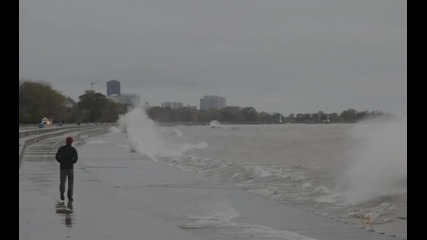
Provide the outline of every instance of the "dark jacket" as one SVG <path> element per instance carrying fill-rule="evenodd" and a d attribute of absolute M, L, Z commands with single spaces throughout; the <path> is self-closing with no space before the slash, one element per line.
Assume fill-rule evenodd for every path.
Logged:
<path fill-rule="evenodd" d="M 78 155 L 76 149 L 69 144 L 67 144 L 65 145 L 60 147 L 57 152 L 55 158 L 60 164 L 60 169 L 73 169 L 73 164 L 75 164 L 76 163 L 78 159 Z"/>

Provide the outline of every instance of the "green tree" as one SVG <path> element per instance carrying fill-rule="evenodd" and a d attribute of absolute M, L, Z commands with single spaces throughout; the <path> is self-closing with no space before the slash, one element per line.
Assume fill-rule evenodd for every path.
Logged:
<path fill-rule="evenodd" d="M 124 114 L 126 113 L 128 108 L 127 104 L 117 103 L 111 100 L 108 100 L 107 98 L 106 106 L 105 104 L 104 110 L 101 115 L 99 119 L 99 121 L 104 122 L 114 122 L 118 120 L 120 114 Z"/>
<path fill-rule="evenodd" d="M 66 97 L 57 91 L 53 89 L 49 84 L 41 81 L 37 82 L 29 80 L 20 80 L 19 87 L 19 122 L 24 124 L 35 123 L 40 123 L 41 119 L 44 117 L 50 118 L 54 121 L 60 121 L 64 118 L 66 114 L 66 110 L 65 103 Z"/>
<path fill-rule="evenodd" d="M 170 122 L 171 120 L 171 110 L 169 107 L 165 108 L 160 107 L 156 106 L 157 107 L 153 107 L 148 110 L 148 114 L 150 118 L 156 121 L 163 122 Z"/>
<path fill-rule="evenodd" d="M 356 121 L 357 111 L 353 109 L 350 108 L 350 109 L 343 111 L 340 115 L 340 120 L 344 122 L 354 122 Z"/>
<path fill-rule="evenodd" d="M 80 100 L 77 105 L 80 112 L 86 111 L 88 114 L 83 115 L 81 121 L 88 122 L 86 121 L 93 122 L 100 121 L 103 114 L 107 105 L 109 100 L 106 99 L 105 95 L 98 93 L 93 92 L 89 92 L 79 96 Z"/>
<path fill-rule="evenodd" d="M 289 114 L 287 118 L 289 122 L 293 123 L 294 121 L 295 123 L 295 114 L 291 113 L 292 114 Z"/>
<path fill-rule="evenodd" d="M 257 113 L 254 107 L 244 107 L 242 111 L 245 121 L 249 122 L 253 122 L 257 120 Z"/>
<path fill-rule="evenodd" d="M 175 110 L 176 114 L 177 121 L 180 122 L 192 122 L 193 120 L 193 113 L 191 109 L 187 107 L 182 107 L 184 108 L 179 108 Z"/>
<path fill-rule="evenodd" d="M 244 120 L 244 117 L 242 113 L 242 109 L 240 107 L 234 106 L 228 106 L 219 110 L 221 114 L 222 119 L 220 119 L 220 121 L 227 122 L 240 122 Z"/>
<path fill-rule="evenodd" d="M 334 122 L 339 122 L 340 118 L 339 120 L 339 116 L 338 113 L 332 113 L 327 116 L 329 116 L 329 120 L 331 123 Z"/>

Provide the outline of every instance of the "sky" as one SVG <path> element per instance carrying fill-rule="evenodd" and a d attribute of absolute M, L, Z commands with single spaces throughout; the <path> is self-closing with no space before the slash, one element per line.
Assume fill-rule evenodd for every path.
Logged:
<path fill-rule="evenodd" d="M 106 95 L 106 82 L 113 79 L 121 81 L 121 93 L 138 93 L 143 103 L 158 105 L 166 101 L 181 102 L 185 105 L 198 106 L 203 95 L 216 95 L 225 97 L 227 106 L 253 107 L 259 112 L 278 112 L 286 115 L 291 113 L 338 112 L 349 109 L 401 113 L 407 111 L 407 1 L 401 0 L 178 0 L 19 0 L 19 78 L 50 83 L 54 89 L 76 100 L 89 88 Z"/>

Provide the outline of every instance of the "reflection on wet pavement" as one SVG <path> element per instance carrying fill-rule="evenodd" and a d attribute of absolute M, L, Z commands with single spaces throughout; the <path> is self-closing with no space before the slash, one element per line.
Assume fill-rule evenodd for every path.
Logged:
<path fill-rule="evenodd" d="M 73 209 L 73 205 L 72 201 L 69 201 L 65 207 L 65 202 L 60 202 L 56 204 L 56 213 L 60 214 L 65 216 L 65 220 L 64 222 L 67 228 L 71 228 L 73 223 L 74 223 Z"/>
<path fill-rule="evenodd" d="M 73 219 L 71 215 L 72 214 L 66 214 L 65 217 L 65 224 L 67 228 L 71 228 L 72 227 Z"/>

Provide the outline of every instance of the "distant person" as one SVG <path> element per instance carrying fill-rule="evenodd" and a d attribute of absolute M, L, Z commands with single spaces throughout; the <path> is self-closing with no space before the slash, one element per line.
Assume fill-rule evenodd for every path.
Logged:
<path fill-rule="evenodd" d="M 60 164 L 60 199 L 64 202 L 65 184 L 68 176 L 68 188 L 67 195 L 69 202 L 73 201 L 73 188 L 74 176 L 73 165 L 77 162 L 78 158 L 77 150 L 71 145 L 73 141 L 73 137 L 66 137 L 66 144 L 60 147 L 57 152 L 55 158 Z"/>

